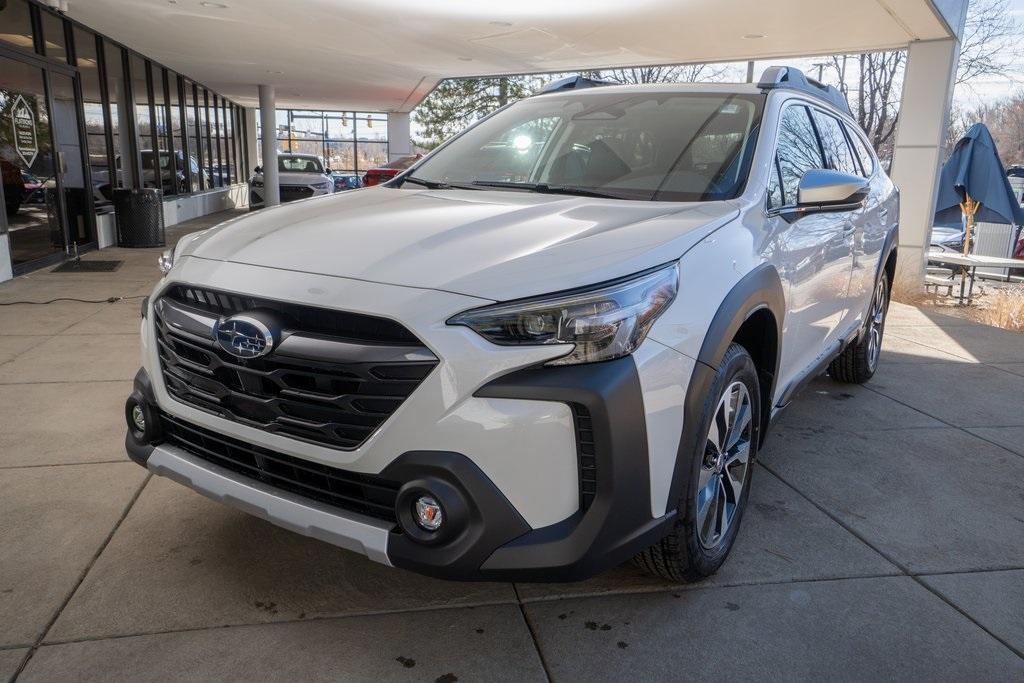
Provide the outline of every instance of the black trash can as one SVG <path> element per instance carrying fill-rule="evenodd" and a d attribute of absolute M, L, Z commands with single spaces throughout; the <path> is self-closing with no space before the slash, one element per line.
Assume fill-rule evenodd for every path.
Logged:
<path fill-rule="evenodd" d="M 165 228 L 162 207 L 162 190 L 154 188 L 134 189 L 120 189 L 114 189 L 112 199 L 116 214 L 117 246 L 131 248 L 158 247 L 165 246 Z"/>

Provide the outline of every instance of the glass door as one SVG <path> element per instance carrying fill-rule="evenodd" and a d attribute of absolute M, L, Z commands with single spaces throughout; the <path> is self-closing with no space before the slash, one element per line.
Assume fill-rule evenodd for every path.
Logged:
<path fill-rule="evenodd" d="M 92 212 L 85 166 L 81 143 L 79 120 L 79 108 L 76 101 L 73 77 L 67 74 L 49 71 L 49 82 L 53 141 L 55 145 L 55 154 L 58 185 L 62 200 L 62 211 L 66 219 L 66 241 L 68 252 L 73 255 L 92 241 Z"/>
<path fill-rule="evenodd" d="M 61 214 L 57 183 L 58 160 L 52 142 L 50 113 L 47 101 L 43 69 L 5 57 L 0 57 L 0 167 L 2 171 L 4 199 L 12 261 L 15 271 L 21 271 L 26 264 L 64 253 L 67 247 Z"/>

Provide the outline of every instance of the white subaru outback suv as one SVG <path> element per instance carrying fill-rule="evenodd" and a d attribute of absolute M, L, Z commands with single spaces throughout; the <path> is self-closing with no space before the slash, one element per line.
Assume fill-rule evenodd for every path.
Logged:
<path fill-rule="evenodd" d="M 695 580 L 717 571 L 734 543 L 748 499 L 754 460 L 770 423 L 806 381 L 827 370 L 837 382 L 863 382 L 875 373 L 894 268 L 898 195 L 838 93 L 784 67 L 773 67 L 758 84 L 596 87 L 543 94 L 512 104 L 473 126 L 385 185 L 272 208 L 185 238 L 161 260 L 165 275 L 143 307 L 143 364 L 126 407 L 128 455 L 151 471 L 289 529 L 366 555 L 376 561 L 440 577 L 464 579 L 576 580 L 630 559 L 671 580 Z"/>

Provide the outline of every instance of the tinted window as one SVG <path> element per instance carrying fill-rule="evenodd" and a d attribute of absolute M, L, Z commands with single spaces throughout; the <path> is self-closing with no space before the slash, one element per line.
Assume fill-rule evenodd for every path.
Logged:
<path fill-rule="evenodd" d="M 781 173 L 783 201 L 785 205 L 796 204 L 799 181 L 808 170 L 825 168 L 817 139 L 807 108 L 803 106 L 790 106 L 784 110 L 780 125 L 777 152 L 778 163 Z"/>
<path fill-rule="evenodd" d="M 28 3 L 23 0 L 10 0 L 6 2 L 0 2 L 0 45 L 20 51 L 34 53 L 34 43 L 33 28 L 31 23 Z"/>
<path fill-rule="evenodd" d="M 874 159 L 863 138 L 859 133 L 847 125 L 847 129 L 850 139 L 853 141 L 854 147 L 863 167 L 865 176 L 870 176 L 874 170 Z"/>
<path fill-rule="evenodd" d="M 292 172 L 323 173 L 323 168 L 318 159 L 314 157 L 298 156 L 281 156 L 278 161 L 279 171 L 287 173 Z"/>
<path fill-rule="evenodd" d="M 861 175 L 860 169 L 854 158 L 840 123 L 836 118 L 814 109 L 813 114 L 819 134 L 828 168 L 853 175 Z"/>

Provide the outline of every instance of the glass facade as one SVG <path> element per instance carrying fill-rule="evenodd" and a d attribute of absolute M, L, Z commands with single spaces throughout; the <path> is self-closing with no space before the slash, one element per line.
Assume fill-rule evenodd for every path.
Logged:
<path fill-rule="evenodd" d="M 10 125 L 0 124 L 0 160 L 3 164 L 5 214 L 0 215 L 0 235 L 7 234 L 16 273 L 40 266 L 96 244 L 96 214 L 111 212 L 113 191 L 118 188 L 157 187 L 167 196 L 195 193 L 246 181 L 248 170 L 244 111 L 225 97 L 111 40 L 33 0 L 0 0 L 0 113 L 7 112 Z"/>
<path fill-rule="evenodd" d="M 366 170 L 386 164 L 388 160 L 387 113 L 299 110 L 286 109 L 276 111 L 275 132 L 279 151 L 315 155 L 323 158 L 326 166 L 334 172 L 344 174 L 363 174 Z M 263 130 L 259 125 L 258 134 L 261 142 Z"/>

